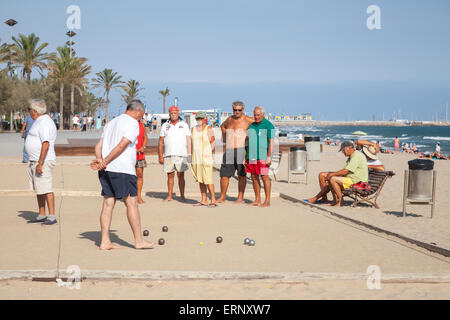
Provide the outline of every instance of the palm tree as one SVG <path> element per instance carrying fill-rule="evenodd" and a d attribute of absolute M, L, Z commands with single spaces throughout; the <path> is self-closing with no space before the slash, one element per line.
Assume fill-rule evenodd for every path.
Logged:
<path fill-rule="evenodd" d="M 74 114 L 74 94 L 76 88 L 79 92 L 82 97 L 82 95 L 89 83 L 89 81 L 86 77 L 90 74 L 91 70 L 91 66 L 86 65 L 87 59 L 85 58 L 72 57 L 70 60 L 68 76 L 71 90 L 71 94 L 70 101 L 71 105 L 70 112 L 71 110 L 71 115 L 70 119 L 72 119 Z"/>
<path fill-rule="evenodd" d="M 37 68 L 42 76 L 42 71 L 48 67 L 47 61 L 52 59 L 53 55 L 52 54 L 44 53 L 43 50 L 49 45 L 46 42 L 39 45 L 40 38 L 33 33 L 27 36 L 20 34 L 18 39 L 14 37 L 12 38 L 15 43 L 12 48 L 13 50 L 13 61 L 21 67 L 23 68 L 22 73 L 22 77 L 26 77 L 29 83 L 31 79 L 31 75 L 33 68 Z"/>
<path fill-rule="evenodd" d="M 54 80 L 58 84 L 60 88 L 60 117 L 59 130 L 63 130 L 64 126 L 63 127 L 64 109 L 63 110 L 64 95 L 63 97 L 65 83 L 66 83 L 69 77 L 69 73 L 70 71 L 69 67 L 71 63 L 70 50 L 66 47 L 58 47 L 57 50 L 60 56 L 54 56 L 51 63 L 49 65 L 50 72 L 49 73 L 49 78 Z"/>
<path fill-rule="evenodd" d="M 141 92 L 145 89 L 141 87 L 141 86 L 139 82 L 131 79 L 125 84 L 119 87 L 125 92 L 121 96 L 126 105 L 130 104 L 131 102 L 139 97 Z"/>
<path fill-rule="evenodd" d="M 87 101 L 88 107 L 87 111 L 90 116 L 94 116 L 96 111 L 99 109 L 103 108 L 103 107 L 105 104 L 105 100 L 101 97 L 96 97 L 93 93 L 89 92 L 88 93 Z"/>
<path fill-rule="evenodd" d="M 1 43 L 1 37 L 0 40 L 0 64 L 1 64 L 9 62 L 10 56 L 10 46 L 6 43 Z M 10 65 L 8 63 L 8 65 L 4 70 L 3 68 L 2 73 L 7 73 L 9 70 Z"/>
<path fill-rule="evenodd" d="M 168 87 L 167 86 L 165 90 L 160 90 L 159 92 L 163 97 L 163 114 L 167 113 L 166 112 L 166 106 L 165 102 L 166 100 L 166 96 L 170 95 L 170 91 Z"/>
<path fill-rule="evenodd" d="M 104 88 L 106 97 L 106 108 L 105 113 L 106 111 L 105 119 L 108 123 L 109 115 L 109 99 L 110 89 L 119 87 L 123 82 L 119 79 L 123 78 L 116 72 L 113 72 L 112 69 L 106 69 L 96 74 L 97 78 L 93 79 L 94 83 L 92 87 L 95 88 Z"/>

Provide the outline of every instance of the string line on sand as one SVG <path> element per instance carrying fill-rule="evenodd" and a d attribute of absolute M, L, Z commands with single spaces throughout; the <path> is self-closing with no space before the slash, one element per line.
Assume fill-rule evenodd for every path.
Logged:
<path fill-rule="evenodd" d="M 59 280 L 60 276 L 60 266 L 61 246 L 62 239 L 61 224 L 62 223 L 61 216 L 61 210 L 64 197 L 62 193 L 61 196 L 60 203 L 59 207 L 58 212 L 58 225 L 59 229 L 58 242 L 58 246 L 57 265 L 57 277 Z M 65 189 L 64 182 L 64 175 L 63 164 L 61 164 L 61 182 L 63 191 Z"/>

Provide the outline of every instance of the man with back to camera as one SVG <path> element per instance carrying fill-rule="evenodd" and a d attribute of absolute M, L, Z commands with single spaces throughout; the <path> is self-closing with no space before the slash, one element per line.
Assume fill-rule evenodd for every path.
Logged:
<path fill-rule="evenodd" d="M 117 249 L 121 247 L 112 243 L 109 235 L 112 218 L 112 213 L 117 199 L 123 199 L 127 209 L 127 216 L 134 235 L 135 245 L 135 249 L 142 249 L 151 248 L 155 245 L 146 241 L 142 238 L 140 215 L 138 207 L 137 194 L 137 180 L 135 167 L 136 163 L 137 153 L 136 146 L 139 133 L 139 127 L 138 120 L 143 116 L 145 109 L 141 101 L 137 100 L 133 100 L 128 106 L 125 113 L 109 122 L 105 127 L 101 138 L 95 148 L 96 159 L 91 164 L 91 168 L 99 171 L 98 175 L 102 188 L 102 196 L 104 197 L 103 206 L 100 219 L 101 227 L 101 239 L 100 250 L 106 250 Z"/>

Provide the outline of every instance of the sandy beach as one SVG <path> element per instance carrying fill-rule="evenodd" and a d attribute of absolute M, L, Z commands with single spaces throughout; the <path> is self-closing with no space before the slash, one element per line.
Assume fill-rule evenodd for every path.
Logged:
<path fill-rule="evenodd" d="M 54 173 L 58 224 L 49 228 L 25 223 L 36 215 L 35 196 L 28 189 L 26 165 L 20 163 L 20 157 L 5 156 L 0 159 L 0 194 L 3 222 L 0 232 L 0 297 L 8 299 L 243 299 L 389 299 L 394 298 L 433 299 L 450 297 L 450 258 L 390 235 L 349 222 L 320 209 L 326 206 L 311 206 L 286 200 L 284 195 L 300 200 L 310 197 L 318 191 L 317 173 L 321 171 L 338 170 L 343 166 L 346 158 L 333 147 L 324 146 L 320 161 L 311 161 L 307 185 L 302 175 L 296 178 L 300 183 L 287 183 L 287 153 L 283 155 L 277 178 L 273 183 L 272 207 L 265 209 L 231 203 L 237 195 L 237 182 L 231 179 L 228 201 L 216 208 L 197 208 L 192 206 L 199 198 L 198 187 L 191 174 L 187 172 L 186 203 L 176 201 L 166 204 L 161 201 L 165 194 L 166 182 L 162 169 L 154 156 L 148 157 L 149 167 L 144 170 L 145 204 L 140 206 L 143 229 L 149 229 L 152 242 L 165 237 L 166 244 L 147 251 L 137 251 L 132 248 L 133 241 L 123 204 L 119 203 L 115 209 L 112 228 L 112 240 L 124 248 L 113 252 L 100 252 L 98 248 L 100 236 L 98 221 L 102 201 L 97 175 L 88 166 L 91 157 L 59 157 Z M 409 206 L 406 217 L 402 218 L 403 173 L 412 154 L 380 155 L 387 169 L 397 173 L 386 184 L 378 201 L 381 210 L 362 205 L 352 209 L 347 200 L 342 208 L 325 208 L 332 212 L 402 236 L 450 250 L 449 181 L 450 161 L 435 161 L 435 168 L 438 172 L 437 189 L 437 204 L 434 218 L 430 219 L 430 208 L 423 206 Z M 82 290 L 68 290 L 53 283 L 31 282 L 32 277 L 61 277 L 69 265 L 77 265 L 86 278 L 82 283 Z M 373 264 L 380 267 L 383 290 L 368 290 L 366 269 Z M 248 204 L 254 199 L 252 187 L 248 182 L 245 199 Z M 255 239 L 257 246 L 249 247 L 241 244 L 246 236 Z M 214 172 L 214 182 L 219 193 L 219 174 Z M 214 243 L 217 236 L 225 238 L 223 244 Z M 169 226 L 169 232 L 164 234 L 161 230 L 164 225 Z"/>

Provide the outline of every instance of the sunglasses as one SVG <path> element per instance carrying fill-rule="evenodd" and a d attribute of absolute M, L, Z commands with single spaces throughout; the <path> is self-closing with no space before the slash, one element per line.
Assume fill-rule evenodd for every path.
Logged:
<path fill-rule="evenodd" d="M 242 109 L 234 109 L 233 107 L 233 111 L 236 112 L 241 112 L 244 110 Z"/>

